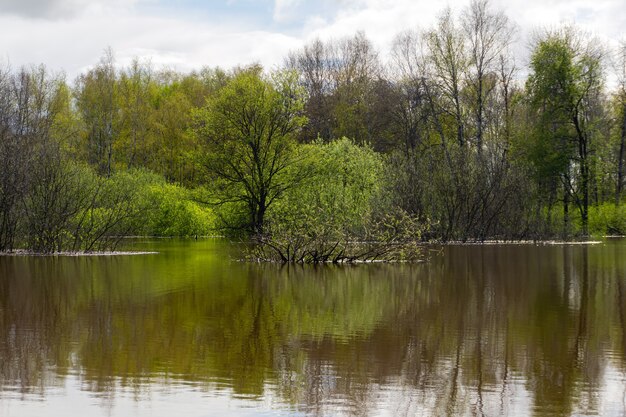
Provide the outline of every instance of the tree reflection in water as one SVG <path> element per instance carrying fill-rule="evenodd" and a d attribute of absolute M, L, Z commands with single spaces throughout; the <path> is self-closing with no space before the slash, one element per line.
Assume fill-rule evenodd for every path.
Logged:
<path fill-rule="evenodd" d="M 250 400 L 278 397 L 275 407 L 312 414 L 371 415 L 382 409 L 395 415 L 618 414 L 626 410 L 622 400 L 626 367 L 625 242 L 615 241 L 596 246 L 451 246 L 426 265 L 370 265 L 343 267 L 284 267 L 227 261 L 231 247 L 221 241 L 175 242 L 153 243 L 162 254 L 131 257 L 1 257 L 0 262 L 0 378 L 3 396 L 10 392 L 26 401 L 33 395 L 45 400 L 50 389 L 81 390 L 100 396 L 103 406 L 114 402 L 119 391 L 133 392 L 137 401 L 150 401 L 150 392 L 171 386 Z M 68 377 L 80 381 L 79 387 L 67 386 Z"/>

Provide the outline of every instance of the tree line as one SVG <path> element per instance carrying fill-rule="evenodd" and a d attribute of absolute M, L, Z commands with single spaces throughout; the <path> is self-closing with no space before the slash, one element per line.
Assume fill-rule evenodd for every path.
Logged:
<path fill-rule="evenodd" d="M 138 58 L 125 68 L 117 65 L 112 51 L 107 49 L 98 63 L 70 82 L 42 66 L 0 70 L 0 251 L 26 247 L 39 251 L 92 250 L 112 236 L 131 234 L 243 234 L 280 247 L 279 256 L 329 259 L 344 256 L 350 241 L 366 241 L 432 240 L 540 239 L 626 232 L 626 212 L 622 209 L 626 131 L 626 43 L 614 51 L 571 25 L 535 34 L 527 68 L 513 52 L 517 34 L 515 23 L 484 0 L 475 0 L 457 12 L 445 8 L 432 27 L 398 34 L 384 60 L 363 31 L 342 39 L 313 41 L 287 55 L 281 68 L 268 72 L 258 65 L 230 69 L 206 68 L 188 73 L 156 69 Z M 617 81 L 607 87 L 608 74 Z"/>

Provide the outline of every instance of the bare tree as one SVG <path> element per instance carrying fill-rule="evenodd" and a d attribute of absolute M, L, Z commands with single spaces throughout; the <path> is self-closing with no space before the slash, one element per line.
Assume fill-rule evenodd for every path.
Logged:
<path fill-rule="evenodd" d="M 489 0 L 473 0 L 462 16 L 461 21 L 463 31 L 468 43 L 468 65 L 466 69 L 468 73 L 467 82 L 473 97 L 473 112 L 475 120 L 475 144 L 479 152 L 482 152 L 486 120 L 485 119 L 486 113 L 485 106 L 497 85 L 494 81 L 497 77 L 500 61 L 504 57 L 503 53 L 511 42 L 514 32 L 514 28 L 505 15 L 501 12 L 490 12 L 489 7 Z"/>
<path fill-rule="evenodd" d="M 391 53 L 394 76 L 394 82 L 397 98 L 393 106 L 391 114 L 398 129 L 395 133 L 401 135 L 404 141 L 404 147 L 407 152 L 413 151 L 424 142 L 428 135 L 428 121 L 432 113 L 430 91 L 422 40 L 417 32 L 410 31 L 399 34 L 394 41 Z"/>
<path fill-rule="evenodd" d="M 499 95 L 498 99 L 500 112 L 500 130 L 504 139 L 507 150 L 510 143 L 512 131 L 511 126 L 513 115 L 513 96 L 516 91 L 516 87 L 514 83 L 515 77 L 518 70 L 513 57 L 507 49 L 500 54 L 498 61 L 498 67 Z"/>
<path fill-rule="evenodd" d="M 57 110 L 55 93 L 59 80 L 48 76 L 44 67 L 23 68 L 15 74 L 8 68 L 0 72 L 0 163 L 2 167 L 0 171 L 0 250 L 10 250 L 14 248 L 21 221 L 24 216 L 23 209 L 24 198 L 31 188 L 31 183 L 38 178 L 33 170 L 38 157 L 46 153 L 50 142 L 51 130 Z"/>
<path fill-rule="evenodd" d="M 301 140 L 308 142 L 320 137 L 325 140 L 347 136 L 360 143 L 371 142 L 376 148 L 376 142 L 383 136 L 386 127 L 385 112 L 389 91 L 388 86 L 382 76 L 382 67 L 376 50 L 363 32 L 358 32 L 352 37 L 324 42 L 316 40 L 299 51 L 290 54 L 286 62 L 286 66 L 299 72 L 302 85 L 306 88 L 308 97 L 305 109 L 310 121 L 301 134 Z"/>
<path fill-rule="evenodd" d="M 2 168 L 0 172 L 0 250 L 10 250 L 14 248 L 19 205 L 18 204 L 19 196 L 24 193 L 27 185 L 27 163 L 29 154 L 25 146 L 20 150 L 21 141 L 18 132 L 22 131 L 17 104 L 17 92 L 15 88 L 19 88 L 14 77 L 9 68 L 5 68 L 0 71 L 0 164 Z"/>
<path fill-rule="evenodd" d="M 426 33 L 427 44 L 429 56 L 433 71 L 433 78 L 442 96 L 441 106 L 444 112 L 454 117 L 456 128 L 456 138 L 459 146 L 463 147 L 466 142 L 465 124 L 461 96 L 463 76 L 467 71 L 468 65 L 468 59 L 463 34 L 455 22 L 451 11 L 448 7 L 439 18 L 436 28 Z"/>
<path fill-rule="evenodd" d="M 336 88 L 335 81 L 331 75 L 331 68 L 334 64 L 331 52 L 331 47 L 320 40 L 316 39 L 299 51 L 290 53 L 285 64 L 289 68 L 297 70 L 300 75 L 302 84 L 306 90 L 308 97 L 305 106 L 305 110 L 310 122 L 303 129 L 301 135 L 304 142 L 310 142 L 320 137 L 328 139 L 332 138 L 332 129 L 330 117 L 330 97 Z"/>

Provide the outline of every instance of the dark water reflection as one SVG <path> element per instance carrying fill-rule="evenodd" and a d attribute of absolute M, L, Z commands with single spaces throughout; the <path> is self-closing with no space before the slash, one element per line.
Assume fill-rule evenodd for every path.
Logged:
<path fill-rule="evenodd" d="M 233 415 L 556 415 L 626 415 L 626 241 L 612 241 L 596 246 L 452 246 L 425 265 L 379 265 L 308 268 L 253 265 L 231 261 L 234 248 L 221 241 L 159 241 L 137 243 L 138 247 L 159 250 L 159 255 L 120 257 L 0 257 L 0 415 L 15 416 L 121 415 L 186 416 Z"/>

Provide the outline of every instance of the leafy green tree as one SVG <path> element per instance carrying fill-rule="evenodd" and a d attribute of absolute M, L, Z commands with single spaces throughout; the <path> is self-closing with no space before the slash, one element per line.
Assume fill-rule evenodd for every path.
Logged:
<path fill-rule="evenodd" d="M 306 146 L 307 159 L 301 163 L 308 166 L 303 169 L 310 173 L 306 182 L 286 193 L 284 198 L 272 210 L 269 220 L 273 223 L 293 222 L 293 228 L 315 227 L 324 228 L 336 235 L 347 233 L 354 235 L 365 225 L 366 221 L 374 215 L 382 194 L 383 157 L 367 146 L 360 146 L 345 137 L 325 144 L 318 141 Z"/>
<path fill-rule="evenodd" d="M 343 39 L 334 46 L 332 60 L 334 64 L 332 68 L 332 74 L 335 87 L 330 101 L 332 106 L 331 115 L 334 137 L 349 137 L 360 143 L 375 143 L 381 130 L 374 126 L 377 116 L 371 109 L 377 98 L 375 93 L 376 81 L 380 78 L 382 70 L 377 52 L 363 32 L 357 32 L 354 37 Z"/>
<path fill-rule="evenodd" d="M 282 199 L 269 211 L 266 228 L 269 233 L 257 241 L 261 244 L 252 251 L 251 258 L 284 262 L 304 263 L 347 262 L 377 260 L 392 260 L 414 258 L 421 255 L 413 243 L 422 236 L 423 224 L 405 211 L 391 205 L 384 174 L 385 158 L 367 145 L 359 145 L 346 138 L 342 138 L 325 144 L 321 140 L 305 146 L 307 158 L 301 162 L 309 176 L 306 181 L 288 191 Z"/>
<path fill-rule="evenodd" d="M 240 72 L 210 99 L 206 106 L 195 111 L 196 133 L 203 141 L 204 151 L 203 159 L 208 172 L 217 182 L 217 195 L 216 200 L 217 204 L 233 203 L 244 210 L 247 220 L 246 227 L 250 233 L 262 234 L 267 209 L 288 190 L 299 182 L 305 172 L 295 172 L 290 169 L 299 158 L 295 148 L 295 137 L 307 120 L 303 115 L 304 93 L 297 83 L 297 75 L 293 72 L 280 72 L 267 76 L 262 75 L 260 68 L 251 68 Z"/>
<path fill-rule="evenodd" d="M 108 48 L 98 64 L 92 69 L 78 78 L 75 92 L 76 104 L 84 125 L 84 143 L 86 150 L 87 161 L 97 167 L 99 173 L 110 176 L 112 172 L 114 142 L 118 139 L 119 119 L 117 76 L 114 65 L 113 51 Z"/>
<path fill-rule="evenodd" d="M 193 155 L 194 145 L 193 136 L 189 131 L 192 107 L 189 96 L 183 91 L 179 82 L 160 87 L 157 97 L 154 111 L 153 130 L 154 128 L 155 151 L 148 166 L 154 171 L 163 174 L 168 181 L 187 184 L 193 177 L 194 170 Z"/>
<path fill-rule="evenodd" d="M 602 52 L 592 42 L 583 40 L 581 35 L 569 27 L 560 31 L 548 33 L 538 41 L 531 58 L 531 74 L 527 82 L 528 93 L 535 118 L 534 162 L 540 177 L 560 180 L 563 187 L 564 212 L 567 226 L 568 203 L 572 198 L 580 213 L 582 232 L 585 236 L 588 232 L 588 222 L 593 145 L 593 138 L 601 121 L 599 109 L 603 85 Z"/>
<path fill-rule="evenodd" d="M 138 59 L 134 59 L 130 67 L 122 71 L 117 82 L 117 98 L 120 115 L 118 137 L 116 141 L 118 158 L 124 167 L 129 169 L 147 165 L 153 153 L 158 154 L 158 149 L 154 149 L 154 117 L 155 109 L 153 104 L 156 91 L 156 85 L 153 79 L 154 75 L 152 69 L 149 65 L 141 63 Z"/>

